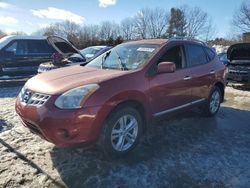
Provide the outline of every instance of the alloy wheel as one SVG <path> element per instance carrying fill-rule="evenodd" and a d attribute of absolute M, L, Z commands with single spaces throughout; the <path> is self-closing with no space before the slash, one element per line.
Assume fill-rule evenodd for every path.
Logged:
<path fill-rule="evenodd" d="M 120 117 L 113 127 L 111 133 L 111 139 L 112 147 L 117 151 L 123 152 L 124 151 L 128 150 L 135 142 L 138 135 L 138 123 L 135 117 L 131 115 L 122 115 L 124 116 Z"/>
<path fill-rule="evenodd" d="M 215 90 L 211 96 L 210 103 L 210 109 L 211 113 L 216 113 L 216 112 L 218 109 L 220 105 L 220 94 L 218 90 Z"/>

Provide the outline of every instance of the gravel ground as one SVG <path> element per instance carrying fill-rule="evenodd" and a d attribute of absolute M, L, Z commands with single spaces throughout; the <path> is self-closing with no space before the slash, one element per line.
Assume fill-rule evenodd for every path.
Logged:
<path fill-rule="evenodd" d="M 68 149 L 60 149 L 32 134 L 25 128 L 21 124 L 14 110 L 15 97 L 21 89 L 21 86 L 4 87 L 0 87 L 0 187 L 92 187 L 249 187 L 250 181 L 250 92 L 231 88 L 226 88 L 226 99 L 221 109 L 216 117 L 212 118 L 205 118 L 200 116 L 200 112 L 196 110 L 185 113 L 166 121 L 159 122 L 156 126 L 151 127 L 138 148 L 126 158 L 117 160 L 108 160 L 95 148 L 86 150 L 82 148 Z"/>

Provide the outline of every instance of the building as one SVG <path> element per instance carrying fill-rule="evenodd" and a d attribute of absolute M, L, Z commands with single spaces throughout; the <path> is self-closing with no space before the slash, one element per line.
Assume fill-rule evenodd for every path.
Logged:
<path fill-rule="evenodd" d="M 247 32 L 242 34 L 243 42 L 249 42 L 250 44 L 250 32 Z"/>

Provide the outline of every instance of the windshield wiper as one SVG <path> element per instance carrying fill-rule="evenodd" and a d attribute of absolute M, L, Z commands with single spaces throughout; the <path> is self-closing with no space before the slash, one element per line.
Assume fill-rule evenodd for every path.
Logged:
<path fill-rule="evenodd" d="M 104 56 L 102 57 L 101 68 L 102 70 L 103 68 L 103 66 L 105 61 L 109 55 L 110 55 L 111 51 L 107 51 L 109 52 L 106 52 Z"/>
<path fill-rule="evenodd" d="M 128 70 L 128 69 L 124 63 L 122 62 L 121 58 L 116 50 L 113 51 L 115 51 L 119 61 L 119 63 L 121 70 Z"/>

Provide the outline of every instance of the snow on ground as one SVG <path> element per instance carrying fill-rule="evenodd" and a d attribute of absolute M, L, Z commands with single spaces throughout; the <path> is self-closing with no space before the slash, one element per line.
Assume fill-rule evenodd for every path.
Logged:
<path fill-rule="evenodd" d="M 226 90 L 226 98 L 218 115 L 214 118 L 206 118 L 201 116 L 200 112 L 195 110 L 181 114 L 169 120 L 158 122 L 154 127 L 152 126 L 137 149 L 126 158 L 117 160 L 111 159 L 106 159 L 98 149 L 94 148 L 86 150 L 82 148 L 66 149 L 60 149 L 32 134 L 24 127 L 21 124 L 14 110 L 15 97 L 22 87 L 4 87 L 0 89 L 0 127 L 5 127 L 0 132 L 0 187 L 92 187 L 248 187 L 250 183 L 250 170 L 249 166 L 250 162 L 250 100 L 250 92 L 228 88 Z"/>
<path fill-rule="evenodd" d="M 230 47 L 229 46 L 217 45 L 216 45 L 211 46 L 215 49 L 217 54 L 222 53 L 224 53 L 228 51 L 226 50 Z"/>

